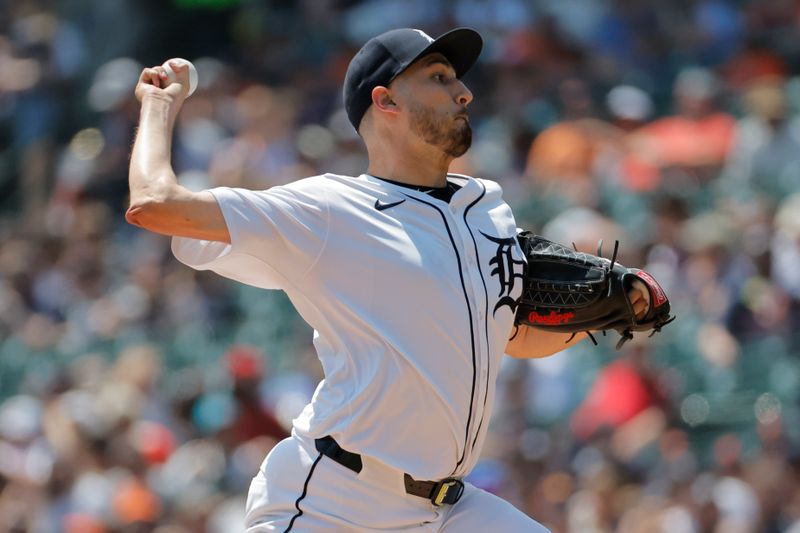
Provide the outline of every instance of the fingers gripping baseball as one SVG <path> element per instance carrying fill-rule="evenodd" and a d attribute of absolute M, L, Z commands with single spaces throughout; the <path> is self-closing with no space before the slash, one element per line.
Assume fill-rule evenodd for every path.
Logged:
<path fill-rule="evenodd" d="M 168 60 L 164 64 L 143 69 L 136 87 L 135 94 L 140 103 L 145 97 L 151 96 L 158 97 L 180 102 L 192 94 L 197 85 L 197 73 L 191 62 L 177 58 Z"/>
<path fill-rule="evenodd" d="M 135 89 L 135 94 L 140 103 L 145 97 L 153 95 L 161 95 L 158 90 L 162 88 L 162 84 L 160 80 L 159 67 L 144 68 L 141 73 Z"/>
<path fill-rule="evenodd" d="M 198 78 L 196 69 L 190 61 L 180 58 L 174 58 L 165 62 L 162 67 L 166 75 L 167 85 L 178 84 L 186 91 L 185 96 L 188 97 L 195 91 L 198 83 Z"/>

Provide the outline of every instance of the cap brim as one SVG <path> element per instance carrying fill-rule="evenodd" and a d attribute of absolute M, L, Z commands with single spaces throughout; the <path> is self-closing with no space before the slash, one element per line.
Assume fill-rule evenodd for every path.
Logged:
<path fill-rule="evenodd" d="M 476 62 L 481 52 L 483 45 L 483 40 L 478 32 L 470 28 L 457 28 L 442 35 L 435 40 L 404 67 L 401 72 L 421 58 L 433 53 L 440 53 L 448 60 L 453 67 L 458 78 L 464 75 Z"/>

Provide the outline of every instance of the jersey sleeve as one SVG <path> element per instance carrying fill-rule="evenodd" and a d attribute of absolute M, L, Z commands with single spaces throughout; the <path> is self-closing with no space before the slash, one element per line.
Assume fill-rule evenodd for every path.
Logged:
<path fill-rule="evenodd" d="M 321 186 L 314 186 L 305 179 L 285 186 L 279 186 L 263 191 L 221 187 L 210 190 L 219 204 L 231 238 L 231 244 L 180 237 L 172 238 L 172 252 L 179 261 L 196 270 L 210 270 L 230 279 L 258 287 L 272 289 L 284 289 L 288 283 L 295 284 L 309 271 L 323 250 L 328 232 L 328 206 Z"/>

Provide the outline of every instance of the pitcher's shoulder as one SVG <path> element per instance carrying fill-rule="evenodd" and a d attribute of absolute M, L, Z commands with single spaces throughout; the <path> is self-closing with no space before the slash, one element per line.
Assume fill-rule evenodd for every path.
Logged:
<path fill-rule="evenodd" d="M 293 191 L 305 196 L 318 197 L 339 193 L 346 194 L 346 191 L 351 190 L 357 182 L 356 177 L 327 173 L 323 174 L 306 177 L 275 187 L 276 191 L 280 190 Z"/>
<path fill-rule="evenodd" d="M 355 182 L 358 178 L 354 177 L 329 173 L 325 173 L 295 180 L 284 185 L 285 187 L 302 188 L 313 188 L 317 187 L 326 188 L 335 188 L 343 186 L 347 186 L 348 182 Z"/>

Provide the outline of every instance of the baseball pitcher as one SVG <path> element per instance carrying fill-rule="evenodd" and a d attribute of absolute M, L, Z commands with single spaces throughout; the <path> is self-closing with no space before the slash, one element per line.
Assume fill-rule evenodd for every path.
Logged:
<path fill-rule="evenodd" d="M 460 78 L 476 61 L 483 45 L 480 35 L 462 27 L 434 39 L 417 29 L 395 29 L 369 40 L 351 61 L 344 84 L 344 104 L 350 121 L 366 144 L 370 165 L 358 176 L 323 174 L 261 191 L 222 187 L 194 193 L 178 184 L 170 162 L 171 133 L 188 87 L 187 67 L 177 67 L 177 83 L 167 84 L 163 67 L 144 68 L 135 92 L 141 103 L 140 123 L 130 163 L 131 204 L 125 218 L 132 224 L 173 237 L 172 250 L 177 259 L 194 269 L 207 270 L 255 287 L 283 290 L 314 331 L 314 342 L 325 376 L 308 405 L 294 421 L 292 434 L 270 452 L 252 481 L 246 506 L 247 532 L 543 532 L 546 528 L 498 497 L 462 481 L 477 462 L 488 430 L 501 356 L 544 357 L 586 337 L 581 327 L 549 331 L 537 308 L 530 308 L 517 320 L 517 308 L 526 284 L 526 257 L 512 213 L 496 182 L 448 173 L 450 163 L 470 149 L 471 131 L 468 110 L 473 96 Z M 602 303 L 620 295 L 631 318 L 624 331 L 645 323 L 655 289 L 638 280 L 613 284 L 615 268 L 605 260 L 588 269 L 604 278 Z M 566 289 L 542 283 L 542 272 L 534 281 L 538 292 Z M 548 314 L 561 299 L 549 299 Z"/>

